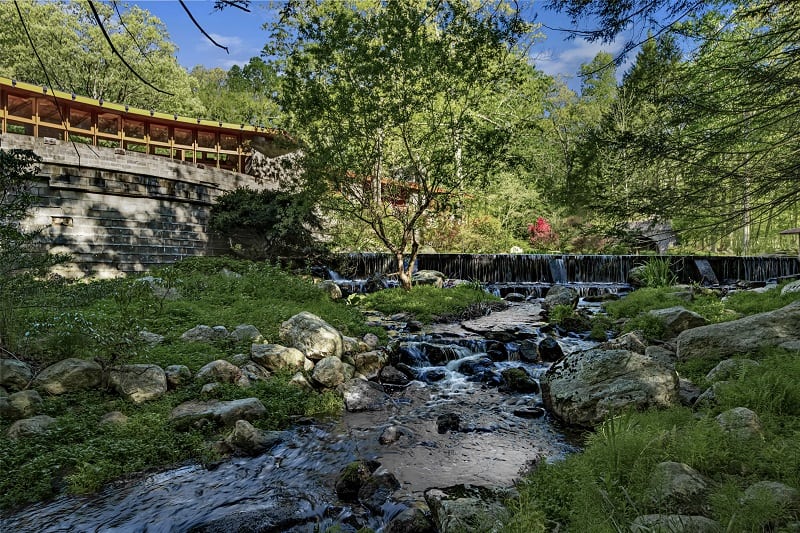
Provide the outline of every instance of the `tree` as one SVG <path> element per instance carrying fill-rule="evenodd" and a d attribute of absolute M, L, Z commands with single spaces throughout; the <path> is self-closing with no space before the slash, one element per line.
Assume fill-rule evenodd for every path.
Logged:
<path fill-rule="evenodd" d="M 193 93 L 191 79 L 175 58 L 176 50 L 163 23 L 147 11 L 136 6 L 117 11 L 109 4 L 95 3 L 103 25 L 115 47 L 136 71 L 159 88 L 173 94 L 164 94 L 144 85 L 112 52 L 94 18 L 86 1 L 64 1 L 44 2 L 19 0 L 18 2 L 0 2 L 0 72 L 17 79 L 99 99 L 127 104 L 144 109 L 154 109 L 192 116 L 203 116 L 203 106 Z M 22 22 L 17 11 L 18 4 L 22 15 Z M 28 33 L 33 41 L 34 51 L 28 38 Z M 26 35 L 23 20 L 28 30 Z"/>
<path fill-rule="evenodd" d="M 32 183 L 38 171 L 39 158 L 30 150 L 6 150 L 0 149 L 0 348 L 2 348 L 8 314 L 21 296 L 20 291 L 14 285 L 15 277 L 25 273 L 41 273 L 47 268 L 65 259 L 64 255 L 51 255 L 40 251 L 36 245 L 37 231 L 24 228 L 23 222 L 33 205 L 34 197 L 31 191 Z"/>
<path fill-rule="evenodd" d="M 289 257 L 305 256 L 314 251 L 321 251 L 314 236 L 314 232 L 319 229 L 321 221 L 314 212 L 314 201 L 305 195 L 272 190 L 255 191 L 244 188 L 239 188 L 221 196 L 212 208 L 208 228 L 221 234 L 230 241 L 232 251 L 249 259 L 259 260 Z"/>
<path fill-rule="evenodd" d="M 369 225 L 383 245 L 395 256 L 401 286 L 411 288 L 411 274 L 420 243 L 418 229 L 435 205 L 463 191 L 465 185 L 485 179 L 508 145 L 509 133 L 507 125 L 481 113 L 484 104 L 518 82 L 523 62 L 519 49 L 529 30 L 517 12 L 502 1 L 480 3 L 456 0 L 447 2 L 416 0 L 401 2 L 318 0 L 304 0 L 287 4 L 278 23 L 272 26 L 272 39 L 265 51 L 283 80 L 280 101 L 290 120 L 288 129 L 298 132 L 306 144 L 302 163 L 304 183 L 330 191 L 328 207 L 344 211 Z"/>
<path fill-rule="evenodd" d="M 739 233 L 740 241 L 732 249 L 745 253 L 752 250 L 752 238 L 780 223 L 797 225 L 800 190 L 798 179 L 800 143 L 796 133 L 800 124 L 800 96 L 796 90 L 800 69 L 796 53 L 800 32 L 798 1 L 782 2 L 768 0 L 751 2 L 737 1 L 716 13 L 714 3 L 686 2 L 668 3 L 673 15 L 683 14 L 683 22 L 668 25 L 696 47 L 687 60 L 667 76 L 660 99 L 657 126 L 634 132 L 627 144 L 634 158 L 643 165 L 663 165 L 665 179 L 639 184 L 628 197 L 629 202 L 606 202 L 603 208 L 620 218 L 651 216 L 674 220 L 683 229 L 720 235 Z M 569 0 L 553 2 L 575 14 L 603 13 L 608 16 L 592 36 L 604 39 L 612 37 L 634 17 L 668 5 L 659 1 L 631 3 L 620 10 L 618 2 L 581 2 Z"/>
<path fill-rule="evenodd" d="M 227 72 L 219 68 L 208 69 L 198 65 L 190 72 L 197 85 L 197 96 L 206 109 L 205 116 L 212 119 L 238 123 L 267 125 L 278 119 L 280 110 L 272 95 L 278 89 L 278 78 L 274 70 L 261 59 L 254 56 L 243 68 L 235 65 Z"/>

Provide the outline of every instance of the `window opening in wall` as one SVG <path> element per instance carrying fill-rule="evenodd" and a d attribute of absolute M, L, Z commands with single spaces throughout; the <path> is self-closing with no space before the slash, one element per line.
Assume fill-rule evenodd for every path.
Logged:
<path fill-rule="evenodd" d="M 103 113 L 98 115 L 98 131 L 101 133 L 118 135 L 119 131 L 119 126 L 120 116 L 108 113 Z"/>
<path fill-rule="evenodd" d="M 169 130 L 167 126 L 158 125 L 150 125 L 150 141 L 161 142 L 165 143 L 169 142 Z"/>
<path fill-rule="evenodd" d="M 77 109 L 70 109 L 69 120 L 71 129 L 80 129 L 88 132 L 91 131 L 92 125 L 92 116 L 90 112 Z"/>
<path fill-rule="evenodd" d="M 125 119 L 123 122 L 123 129 L 125 136 L 129 138 L 144 139 L 145 137 L 145 133 L 144 122 Z"/>
<path fill-rule="evenodd" d="M 9 115 L 28 119 L 32 119 L 33 113 L 33 102 L 31 98 L 20 97 L 12 95 L 8 95 L 8 111 Z"/>
<path fill-rule="evenodd" d="M 51 124 L 62 124 L 61 115 L 57 106 L 52 101 L 40 98 L 38 100 L 38 107 L 39 121 Z"/>

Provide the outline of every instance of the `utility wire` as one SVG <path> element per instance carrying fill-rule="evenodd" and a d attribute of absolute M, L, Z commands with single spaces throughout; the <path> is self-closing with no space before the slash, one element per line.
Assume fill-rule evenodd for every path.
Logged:
<path fill-rule="evenodd" d="M 62 125 L 66 131 L 67 125 L 67 121 L 64 115 L 59 101 L 55 94 L 49 74 L 32 38 L 24 19 L 18 0 L 14 0 L 14 4 L 16 8 L 20 22 L 36 58 L 42 70 L 48 85 L 51 89 L 51 96 L 53 99 L 57 110 L 61 119 Z M 72 144 L 78 158 L 78 167 L 81 167 L 81 155 L 74 140 L 68 139 Z"/>
<path fill-rule="evenodd" d="M 148 62 L 151 66 L 155 67 L 155 66 L 149 56 L 142 47 L 139 43 L 134 35 L 128 28 L 125 23 L 122 15 L 119 9 L 118 2 L 114 0 L 112 2 L 113 7 L 118 16 L 120 25 L 123 27 L 126 32 L 138 49 L 140 53 Z"/>
<path fill-rule="evenodd" d="M 174 96 L 174 94 L 156 87 L 141 76 L 125 59 L 115 46 L 112 41 L 108 33 L 92 0 L 88 0 L 88 4 L 92 12 L 95 19 L 112 51 L 135 76 L 146 85 L 151 88 L 160 93 L 165 94 L 170 96 Z"/>
<path fill-rule="evenodd" d="M 191 20 L 194 24 L 205 37 L 212 43 L 216 46 L 226 51 L 226 53 L 229 53 L 229 49 L 225 46 L 218 43 L 206 32 L 204 28 L 200 25 L 186 5 L 183 0 L 179 0 L 180 5 L 181 5 Z"/>

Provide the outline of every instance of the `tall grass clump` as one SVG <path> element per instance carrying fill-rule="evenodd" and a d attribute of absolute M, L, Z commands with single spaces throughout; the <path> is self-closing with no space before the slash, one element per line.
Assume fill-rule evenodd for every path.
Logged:
<path fill-rule="evenodd" d="M 676 284 L 678 279 L 676 275 L 671 270 L 671 261 L 667 258 L 652 258 L 645 264 L 641 270 L 641 278 L 645 286 L 653 288 L 668 287 Z"/>
<path fill-rule="evenodd" d="M 760 495 L 751 502 L 743 505 L 744 491 L 757 481 L 776 481 L 796 488 L 800 487 L 800 395 L 795 378 L 800 374 L 800 353 L 773 350 L 759 355 L 760 366 L 743 371 L 718 389 L 717 401 L 698 412 L 681 406 L 659 411 L 633 412 L 609 419 L 586 437 L 584 450 L 557 462 L 538 466 L 520 485 L 520 498 L 513 508 L 507 531 L 522 531 L 514 524 L 532 524 L 545 530 L 606 532 L 627 531 L 635 517 L 646 514 L 699 514 L 716 520 L 724 531 L 750 532 L 779 531 L 800 519 L 800 508 L 777 502 L 766 494 Z M 685 502 L 660 503 L 653 495 L 651 486 L 654 467 L 665 460 L 686 463 L 710 480 L 708 494 Z M 762 432 L 747 438 L 726 433 L 714 418 L 732 407 L 747 407 L 756 412 L 763 424 Z"/>

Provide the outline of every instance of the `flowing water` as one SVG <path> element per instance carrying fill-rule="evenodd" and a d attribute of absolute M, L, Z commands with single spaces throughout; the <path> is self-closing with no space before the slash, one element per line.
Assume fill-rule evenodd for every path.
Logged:
<path fill-rule="evenodd" d="M 429 487 L 444 487 L 460 483 L 493 486 L 511 486 L 535 461 L 553 461 L 576 449 L 573 443 L 546 415 L 536 418 L 541 399 L 538 394 L 504 392 L 491 384 L 491 377 L 510 367 L 522 367 L 535 378 L 546 370 L 546 366 L 519 362 L 514 341 L 501 345 L 506 360 L 491 362 L 482 380 L 464 371 L 485 360 L 489 346 L 499 346 L 458 325 L 443 325 L 429 335 L 405 338 L 403 347 L 420 377 L 435 375 L 435 380 L 415 381 L 392 392 L 390 406 L 380 411 L 344 414 L 341 418 L 293 428 L 285 433 L 285 439 L 268 453 L 254 458 L 234 458 L 210 470 L 193 464 L 109 486 L 96 495 L 85 497 L 64 497 L 27 508 L 0 521 L 0 532 L 64 532 L 303 531 L 322 531 L 335 523 L 344 531 L 354 531 L 364 525 L 378 529 Z M 381 469 L 395 474 L 402 488 L 373 513 L 360 506 L 344 504 L 336 498 L 334 486 L 338 474 L 355 459 L 373 459 L 381 462 Z M 539 337 L 537 304 L 516 304 L 507 311 L 494 313 L 482 327 L 487 330 L 514 327 L 534 338 Z M 559 340 L 566 353 L 588 345 L 577 337 Z M 443 431 L 438 423 L 442 416 L 457 418 L 459 427 Z M 399 438 L 390 444 L 381 444 L 381 436 L 390 427 Z M 439 365 L 428 363 L 433 353 L 442 359 Z"/>

